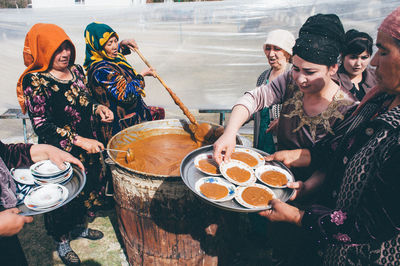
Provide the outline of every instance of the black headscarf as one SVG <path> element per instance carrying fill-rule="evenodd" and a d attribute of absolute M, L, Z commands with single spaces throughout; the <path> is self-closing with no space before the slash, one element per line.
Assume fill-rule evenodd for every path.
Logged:
<path fill-rule="evenodd" d="M 343 48 L 345 32 L 342 23 L 336 14 L 318 14 L 308 18 L 299 31 L 299 36 L 293 48 L 293 55 L 297 55 L 303 59 L 312 63 L 330 66 L 337 63 L 339 55 Z"/>

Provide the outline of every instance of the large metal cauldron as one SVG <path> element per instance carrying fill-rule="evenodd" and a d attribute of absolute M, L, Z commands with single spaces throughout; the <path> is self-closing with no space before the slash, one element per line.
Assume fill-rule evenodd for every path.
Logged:
<path fill-rule="evenodd" d="M 235 232 L 234 227 L 232 230 L 220 225 L 226 212 L 206 204 L 197 198 L 184 184 L 179 176 L 163 176 L 140 172 L 124 167 L 115 160 L 117 153 L 109 151 L 109 156 L 116 163 L 111 165 L 114 188 L 114 195 L 120 232 L 123 238 L 130 265 L 218 265 L 221 261 L 221 254 L 225 253 L 230 249 L 224 248 L 223 241 L 229 241 L 223 233 L 225 231 Z M 157 134 L 189 134 L 184 130 L 188 125 L 186 120 L 173 119 L 169 120 L 152 121 L 133 126 L 122 131 L 113 137 L 108 144 L 108 148 L 119 148 L 133 141 L 139 141 L 144 136 L 143 131 L 160 132 Z"/>

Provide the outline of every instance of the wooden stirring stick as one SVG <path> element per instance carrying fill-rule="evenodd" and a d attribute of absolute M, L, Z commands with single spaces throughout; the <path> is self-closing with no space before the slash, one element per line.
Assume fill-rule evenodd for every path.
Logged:
<path fill-rule="evenodd" d="M 190 130 L 192 131 L 195 137 L 196 141 L 203 142 L 204 142 L 206 137 L 212 135 L 212 131 L 213 129 L 211 125 L 207 123 L 205 123 L 199 124 L 196 120 L 195 118 L 185 105 L 182 102 L 179 98 L 165 83 L 156 72 L 156 77 L 168 92 L 174 101 L 177 106 L 178 104 L 178 106 L 188 118 L 192 125 L 189 125 Z M 134 48 L 135 51 L 143 61 L 149 68 L 153 68 L 152 67 L 149 62 L 148 62 L 137 48 Z"/>

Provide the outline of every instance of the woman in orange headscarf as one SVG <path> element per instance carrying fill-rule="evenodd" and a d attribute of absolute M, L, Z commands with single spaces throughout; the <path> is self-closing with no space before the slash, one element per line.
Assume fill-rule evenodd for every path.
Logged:
<path fill-rule="evenodd" d="M 113 119 L 113 114 L 106 106 L 98 104 L 92 100 L 87 90 L 84 72 L 81 66 L 74 64 L 75 56 L 75 48 L 71 40 L 61 28 L 52 24 L 39 24 L 33 26 L 26 36 L 24 50 L 24 62 L 27 67 L 19 79 L 17 89 L 18 98 L 23 112 L 28 111 L 35 132 L 39 138 L 39 143 L 45 143 L 50 144 L 69 152 L 81 160 L 86 169 L 87 181 L 83 193 L 70 203 L 64 207 L 45 215 L 45 225 L 48 232 L 58 242 L 57 250 L 63 262 L 69 265 L 76 265 L 80 263 L 79 258 L 69 245 L 70 237 L 79 236 L 95 240 L 102 237 L 102 232 L 79 226 L 84 222 L 85 206 L 92 214 L 94 206 L 100 204 L 103 176 L 99 159 L 99 152 L 104 149 L 103 144 L 96 140 L 91 127 L 94 117 L 98 116 L 102 122 L 110 123 Z"/>

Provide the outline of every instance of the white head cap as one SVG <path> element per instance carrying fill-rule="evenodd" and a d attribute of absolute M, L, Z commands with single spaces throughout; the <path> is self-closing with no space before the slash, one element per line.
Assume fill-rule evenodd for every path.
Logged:
<path fill-rule="evenodd" d="M 295 38 L 293 34 L 286 30 L 278 29 L 276 30 L 270 31 L 267 36 L 267 38 L 264 44 L 264 49 L 267 44 L 272 45 L 279 47 L 284 50 L 291 55 L 293 54 L 292 49 L 295 44 Z"/>

